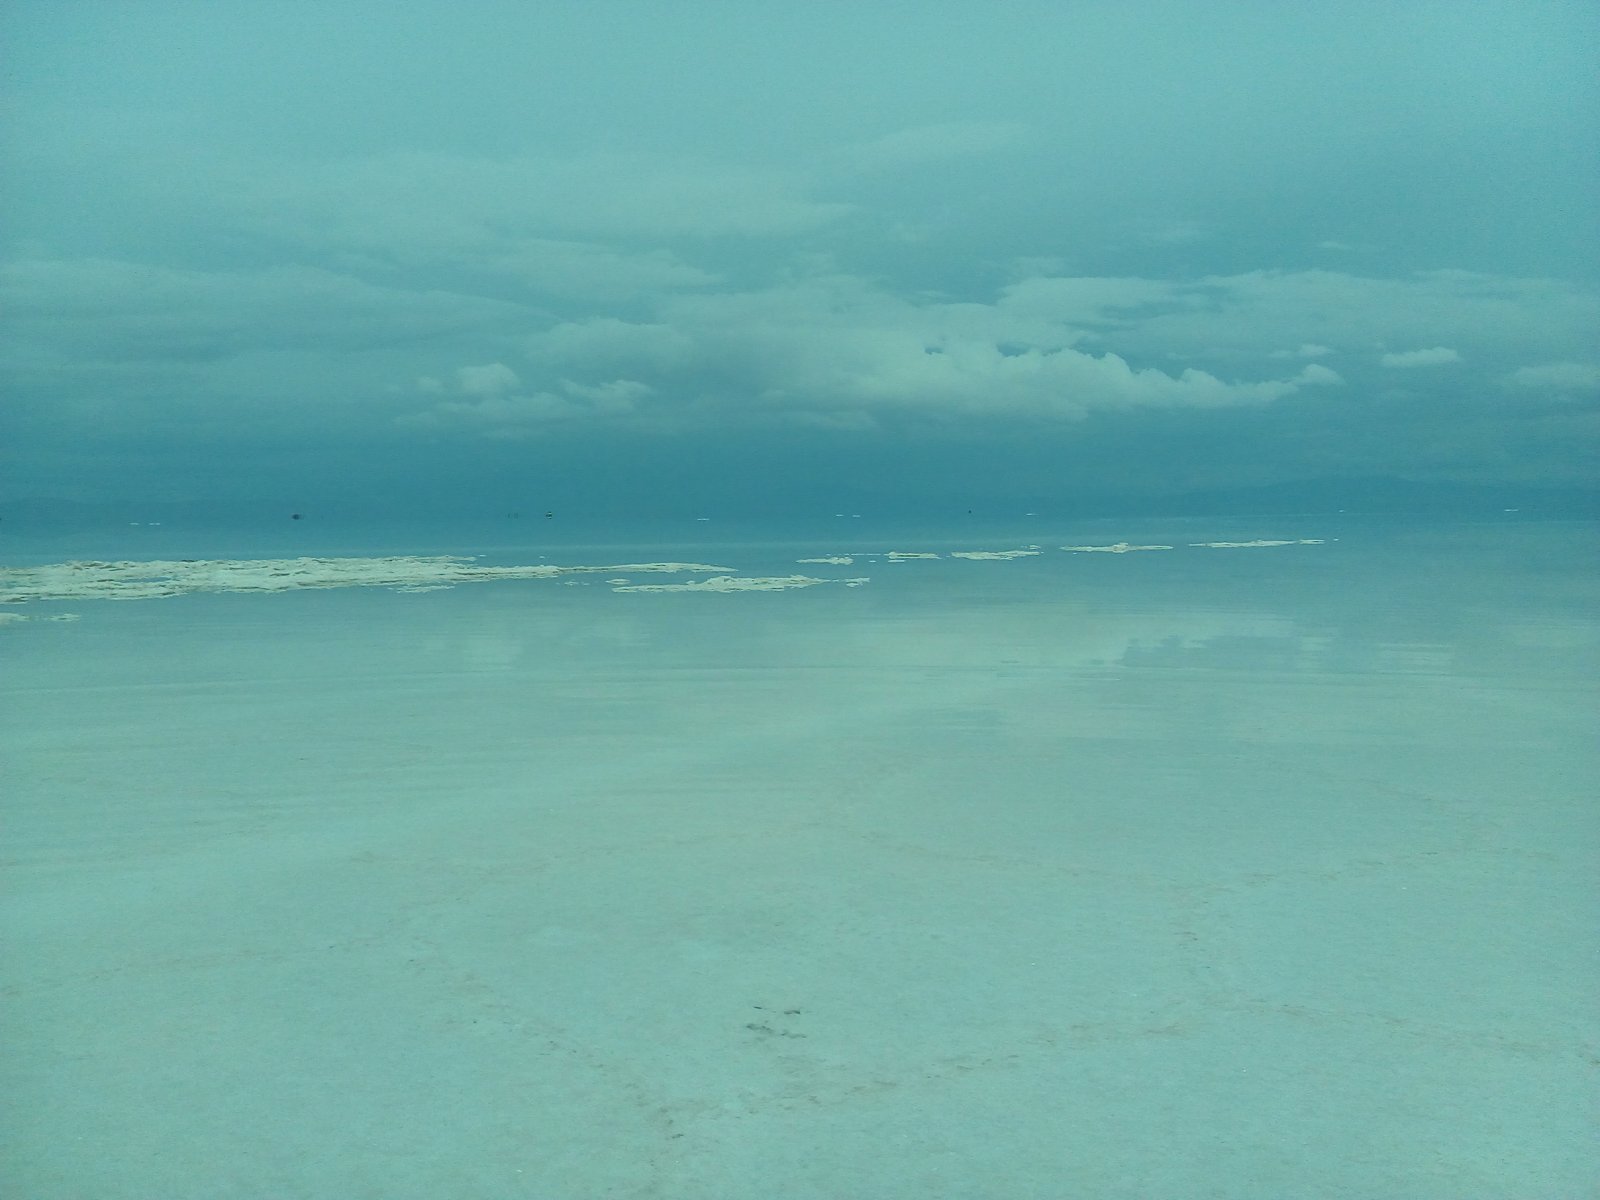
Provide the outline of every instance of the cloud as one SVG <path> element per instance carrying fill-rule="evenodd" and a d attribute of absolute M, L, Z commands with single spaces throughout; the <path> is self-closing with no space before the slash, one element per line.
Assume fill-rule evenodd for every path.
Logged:
<path fill-rule="evenodd" d="M 649 385 L 633 379 L 616 379 L 592 385 L 586 385 L 567 380 L 562 381 L 561 388 L 569 396 L 588 402 L 592 411 L 603 414 L 619 415 L 635 411 L 640 402 L 651 396 L 654 391 Z"/>
<path fill-rule="evenodd" d="M 22 353 L 51 354 L 76 363 L 214 359 L 254 350 L 277 349 L 351 351 L 496 327 L 528 313 L 520 306 L 476 295 L 375 284 L 323 268 L 295 265 L 222 271 L 184 269 L 116 259 L 80 258 L 61 260 L 30 259 L 0 266 L 0 300 L 12 313 L 12 342 Z"/>
<path fill-rule="evenodd" d="M 1320 364 L 1313 363 L 1304 367 L 1294 379 L 1296 383 L 1315 386 L 1336 385 L 1344 383 L 1344 379 L 1335 371 Z"/>
<path fill-rule="evenodd" d="M 664 321 L 627 321 L 613 316 L 598 316 L 580 320 L 562 322 L 531 337 L 530 344 L 539 361 L 557 370 L 585 368 L 597 363 L 614 364 L 625 374 L 675 374 L 687 370 L 698 354 L 694 336 Z"/>
<path fill-rule="evenodd" d="M 1600 391 L 1600 365 L 1575 362 L 1555 362 L 1522 367 L 1505 376 L 1501 382 L 1509 386 L 1524 389 L 1570 393 Z"/>
<path fill-rule="evenodd" d="M 253 225 L 295 242 L 401 251 L 518 248 L 537 254 L 539 245 L 571 239 L 788 236 L 815 230 L 851 212 L 850 205 L 813 199 L 810 179 L 803 172 L 776 167 L 672 159 L 642 154 L 483 157 L 410 153 L 327 162 L 260 163 L 226 172 L 215 183 L 218 201 Z"/>
<path fill-rule="evenodd" d="M 501 394 L 515 388 L 521 382 L 516 372 L 502 363 L 496 362 L 481 366 L 465 366 L 458 369 L 456 375 L 458 386 L 462 393 L 477 396 L 492 396 Z"/>
<path fill-rule="evenodd" d="M 29 260 L 0 271 L 0 291 L 16 313 L 11 373 L 35 422 L 63 428 L 174 430 L 195 441 L 236 431 L 326 433 L 527 440 L 562 431 L 717 434 L 805 427 L 842 437 L 921 430 L 962 437 L 985 428 L 1022 436 L 1099 417 L 1119 423 L 1146 419 L 1150 438 L 1164 427 L 1244 429 L 1237 414 L 1299 397 L 1295 413 L 1355 428 L 1365 386 L 1376 379 L 1383 344 L 1433 347 L 1402 356 L 1438 362 L 1452 344 L 1471 343 L 1489 391 L 1469 394 L 1485 433 L 1450 453 L 1476 462 L 1513 407 L 1497 383 L 1567 392 L 1593 386 L 1594 370 L 1579 361 L 1596 297 L 1570 284 L 1443 272 L 1388 280 L 1330 272 L 1264 272 L 1192 278 L 1035 274 L 978 294 L 942 295 L 828 268 L 825 256 L 794 257 L 789 270 L 747 271 L 743 287 L 681 255 L 614 250 L 619 243 L 542 239 L 538 252 L 580 276 L 587 261 L 660 272 L 624 301 L 590 297 L 545 307 L 497 298 L 521 293 L 504 283 L 463 275 L 478 294 L 398 285 L 416 273 L 290 266 L 213 272 L 99 259 Z M 1405 396 L 1387 388 L 1386 429 L 1434 420 L 1427 372 L 1411 372 Z"/>
<path fill-rule="evenodd" d="M 1459 271 L 1434 271 L 1389 278 L 1314 270 L 1310 271 L 1261 271 L 1169 281 L 1148 280 L 1145 306 L 1135 314 L 1101 311 L 1108 346 L 1127 353 L 1250 360 L 1296 344 L 1379 347 L 1397 342 L 1441 347 L 1469 342 L 1481 358 L 1514 354 L 1524 357 L 1536 347 L 1556 357 L 1592 342 L 1592 330 L 1600 326 L 1600 293 L 1563 280 L 1498 276 Z"/>
<path fill-rule="evenodd" d="M 1439 346 L 1431 348 L 1409 351 L 1384 353 L 1380 359 L 1382 366 L 1390 368 L 1412 368 L 1461 362 L 1460 356 L 1456 350 L 1447 347 Z"/>
<path fill-rule="evenodd" d="M 1198 222 L 1190 219 L 1170 219 L 1166 220 L 1144 219 L 1132 223 L 1131 232 L 1135 239 L 1146 244 L 1160 246 L 1178 246 L 1200 241 L 1208 236 L 1208 230 Z"/>
<path fill-rule="evenodd" d="M 1164 286 L 1138 280 L 1055 280 L 1006 290 L 993 304 L 959 303 L 894 295 L 859 277 L 834 275 L 748 292 L 674 296 L 664 303 L 652 323 L 629 324 L 612 319 L 564 323 L 528 340 L 530 361 L 578 379 L 613 374 L 621 363 L 655 368 L 650 378 L 660 395 L 681 397 L 684 412 L 735 420 L 778 418 L 846 428 L 876 421 L 1077 420 L 1094 411 L 1151 408 L 1214 408 L 1269 403 L 1307 387 L 1340 383 L 1337 373 L 1312 363 L 1292 378 L 1227 379 L 1190 366 L 1167 371 L 1108 352 L 1092 353 L 1073 347 L 1083 335 L 1072 320 L 1141 302 Z"/>
<path fill-rule="evenodd" d="M 1027 127 L 1013 122 L 962 121 L 923 125 L 902 129 L 856 147 L 849 157 L 856 166 L 866 169 L 899 168 L 940 163 L 953 159 L 985 154 L 1022 144 L 1028 137 Z"/>
<path fill-rule="evenodd" d="M 453 261 L 488 272 L 513 277 L 538 292 L 565 299 L 599 302 L 621 302 L 672 289 L 705 287 L 719 282 L 718 275 L 683 261 L 679 256 L 665 249 L 631 250 L 589 242 L 528 237 L 487 241 L 481 249 L 458 248 Z"/>
<path fill-rule="evenodd" d="M 1003 290 L 1001 304 L 1009 314 L 1026 315 L 1061 325 L 1084 327 L 1126 326 L 1147 315 L 1153 306 L 1167 307 L 1185 305 L 1180 293 L 1169 280 L 1105 277 L 1036 277 L 1012 284 Z"/>
<path fill-rule="evenodd" d="M 636 380 L 619 378 L 588 384 L 566 379 L 556 380 L 548 389 L 525 388 L 517 372 L 500 362 L 457 368 L 449 385 L 432 376 L 417 380 L 417 391 L 426 396 L 446 396 L 427 408 L 402 414 L 393 419 L 398 428 L 430 432 L 466 431 L 497 440 L 518 440 L 536 436 L 553 425 L 634 416 L 655 391 L 650 385 Z"/>
<path fill-rule="evenodd" d="M 323 437 L 356 437 L 386 429 L 407 381 L 426 371 L 445 353 L 460 361 L 471 345 L 499 341 L 539 319 L 533 309 L 503 300 L 436 289 L 385 286 L 322 268 L 294 265 L 221 271 L 176 268 L 115 259 L 29 259 L 0 267 L 0 302 L 12 313 L 0 373 L 12 430 L 26 429 L 43 443 L 63 446 L 157 437 L 170 446 L 256 438 L 306 444 Z"/>

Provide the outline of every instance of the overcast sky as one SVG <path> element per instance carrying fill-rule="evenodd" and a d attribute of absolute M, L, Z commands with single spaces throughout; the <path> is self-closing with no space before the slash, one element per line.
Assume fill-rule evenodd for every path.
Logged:
<path fill-rule="evenodd" d="M 0 287 L 5 303 L 2 498 L 189 500 L 268 506 L 828 507 L 837 499 L 987 504 L 1367 476 L 1540 484 L 1594 483 L 1600 443 L 1600 7 L 1587 0 L 1441 3 L 1051 2 L 640 2 L 10 0 L 0 11 L 5 56 Z"/>

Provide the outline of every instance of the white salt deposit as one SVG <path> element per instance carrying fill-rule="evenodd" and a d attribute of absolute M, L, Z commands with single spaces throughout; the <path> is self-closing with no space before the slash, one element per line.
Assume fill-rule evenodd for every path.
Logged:
<path fill-rule="evenodd" d="M 728 567 L 696 563 L 661 562 L 644 564 L 477 566 L 473 558 L 461 556 L 392 556 L 367 558 L 307 557 L 275 560 L 75 561 L 28 568 L 0 568 L 0 603 L 85 598 L 125 600 L 171 596 L 201 592 L 277 592 L 302 589 L 378 586 L 414 591 L 489 580 L 544 579 L 579 573 L 683 573 L 733 570 Z"/>
<path fill-rule="evenodd" d="M 60 613 L 44 615 L 26 615 L 18 613 L 0 611 L 0 626 L 23 623 L 28 621 L 71 622 L 79 620 L 79 615 L 75 613 Z"/>
<path fill-rule="evenodd" d="M 1106 545 L 1070 545 L 1061 547 L 1062 550 L 1078 553 L 1107 553 L 1120 554 L 1141 551 L 1173 550 L 1173 545 L 1153 544 L 1138 545 L 1125 542 L 1118 542 Z"/>
<path fill-rule="evenodd" d="M 1256 539 L 1247 541 L 1219 541 L 1190 543 L 1191 546 L 1199 548 L 1247 548 L 1278 547 L 1292 545 L 1324 545 L 1324 539 Z"/>
<path fill-rule="evenodd" d="M 621 592 L 714 592 L 777 591 L 809 587 L 829 583 L 843 583 L 847 586 L 859 586 L 869 581 L 866 577 L 840 580 L 832 580 L 801 575 L 778 577 L 741 577 L 722 575 L 703 580 L 682 583 L 615 586 L 612 591 Z"/>

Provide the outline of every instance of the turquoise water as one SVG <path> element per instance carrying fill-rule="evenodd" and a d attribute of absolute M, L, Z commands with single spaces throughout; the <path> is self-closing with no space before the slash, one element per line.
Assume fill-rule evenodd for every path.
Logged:
<path fill-rule="evenodd" d="M 7 605 L 32 619 L 0 627 L 6 792 L 4 1151 L 27 1196 L 503 1197 L 1575 1197 L 1600 1176 L 1596 1150 L 1596 728 L 1600 657 L 1596 526 L 1581 523 L 1404 525 L 1352 518 L 883 528 L 848 516 L 776 531 L 712 522 L 595 535 L 555 530 L 295 531 L 245 539 L 162 528 L 12 545 L 13 567 L 80 558 L 276 558 L 310 554 L 481 554 L 483 565 L 705 562 L 749 578 L 807 574 L 830 582 L 768 593 L 617 592 L 596 573 L 407 593 L 368 587 Z M 1070 553 L 1061 545 L 1172 544 L 1146 553 Z M 1258 539 L 1296 544 L 1212 549 L 1190 543 Z M 949 557 L 1038 546 L 1011 560 Z"/>

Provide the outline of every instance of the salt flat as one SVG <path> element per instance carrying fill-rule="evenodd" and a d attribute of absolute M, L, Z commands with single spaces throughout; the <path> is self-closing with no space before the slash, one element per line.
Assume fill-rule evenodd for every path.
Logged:
<path fill-rule="evenodd" d="M 324 583 L 265 592 L 186 588 L 127 604 L 72 594 L 14 606 L 32 619 L 0 628 L 5 759 L 4 1153 L 18 1195 L 121 1197 L 1341 1197 L 1579 1196 L 1598 1174 L 1595 850 L 1599 640 L 1591 526 L 1178 528 L 1154 523 L 1033 540 L 701 546 L 692 556 L 563 552 L 561 578 L 511 557 L 423 593 Z M 602 579 L 603 563 L 684 568 L 668 588 Z M 761 587 L 793 577 L 796 561 L 844 586 Z"/>

